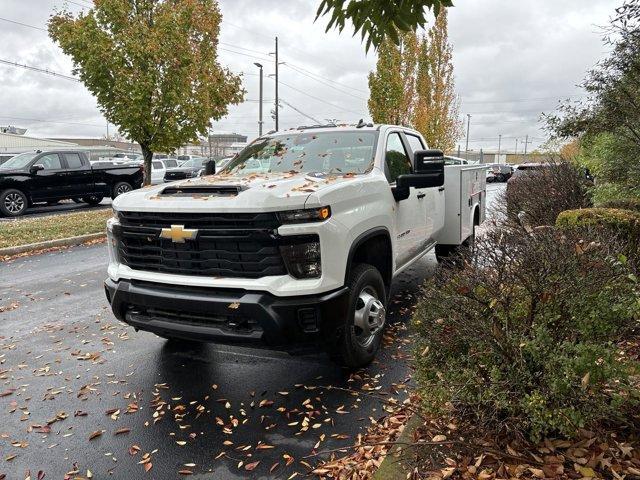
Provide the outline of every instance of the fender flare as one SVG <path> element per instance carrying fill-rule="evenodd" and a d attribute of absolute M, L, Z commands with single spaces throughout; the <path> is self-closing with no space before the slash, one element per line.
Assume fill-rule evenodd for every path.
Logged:
<path fill-rule="evenodd" d="M 359 246 L 370 239 L 379 236 L 383 236 L 387 238 L 392 249 L 391 254 L 393 256 L 393 244 L 391 240 L 391 236 L 389 230 L 384 226 L 372 228 L 358 235 L 351 245 L 348 253 L 345 272 L 344 284 L 346 284 L 353 262 L 353 258 Z M 393 257 L 392 259 L 391 258 L 393 268 Z M 393 275 L 393 271 L 392 273 L 391 278 Z"/>

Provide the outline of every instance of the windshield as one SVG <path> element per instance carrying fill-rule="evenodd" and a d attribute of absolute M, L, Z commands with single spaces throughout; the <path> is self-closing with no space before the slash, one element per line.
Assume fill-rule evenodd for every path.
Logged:
<path fill-rule="evenodd" d="M 181 164 L 180 165 L 181 168 L 199 168 L 203 166 L 203 163 L 207 160 L 205 159 L 193 159 L 185 162 Z"/>
<path fill-rule="evenodd" d="M 179 155 L 177 158 L 177 160 L 182 161 L 186 161 L 190 159 L 190 156 L 188 155 Z"/>
<path fill-rule="evenodd" d="M 0 166 L 0 169 L 6 170 L 13 169 L 23 169 L 36 157 L 37 153 L 23 153 L 12 158 Z"/>
<path fill-rule="evenodd" d="M 291 172 L 312 173 L 358 174 L 367 172 L 372 168 L 377 132 L 367 131 L 356 131 L 336 132 L 303 132 L 258 139 L 241 151 L 221 172 L 241 176 L 246 174 L 283 173 Z"/>

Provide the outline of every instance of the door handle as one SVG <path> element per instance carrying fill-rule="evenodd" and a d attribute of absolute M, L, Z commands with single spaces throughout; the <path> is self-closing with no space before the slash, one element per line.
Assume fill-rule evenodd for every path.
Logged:
<path fill-rule="evenodd" d="M 427 195 L 424 193 L 419 193 L 417 196 L 418 199 L 421 199 L 425 197 Z"/>
<path fill-rule="evenodd" d="M 445 189 L 445 187 L 439 187 L 438 190 L 440 192 L 444 191 Z"/>

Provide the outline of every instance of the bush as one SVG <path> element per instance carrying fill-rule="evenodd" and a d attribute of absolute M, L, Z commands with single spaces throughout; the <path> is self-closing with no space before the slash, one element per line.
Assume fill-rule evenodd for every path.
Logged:
<path fill-rule="evenodd" d="M 454 408 L 457 415 L 466 416 L 481 427 L 497 433 L 516 433 L 537 440 L 552 433 L 572 437 L 579 427 L 593 428 L 600 424 L 640 422 L 632 412 L 640 404 L 637 391 L 631 385 L 630 374 L 639 366 L 616 348 L 617 342 L 629 336 L 636 326 L 639 309 L 637 282 L 622 257 L 618 257 L 619 245 L 610 238 L 584 238 L 575 230 L 561 231 L 551 227 L 537 230 L 532 236 L 519 229 L 494 229 L 475 242 L 475 260 L 462 269 L 440 269 L 436 277 L 427 283 L 424 298 L 418 305 L 413 322 L 419 336 L 417 351 L 417 378 L 425 406 L 431 413 L 443 413 L 443 409 Z"/>
<path fill-rule="evenodd" d="M 598 207 L 619 209 L 636 211 L 640 213 L 640 198 L 621 198 L 623 199 L 610 200 L 597 205 Z"/>
<path fill-rule="evenodd" d="M 620 252 L 629 258 L 632 268 L 637 272 L 640 265 L 640 212 L 615 208 L 589 208 L 591 209 L 571 210 L 560 213 L 556 222 L 557 227 L 565 230 L 570 229 L 577 230 L 587 236 L 601 232 L 615 239 L 621 247 Z"/>
<path fill-rule="evenodd" d="M 591 203 L 589 192 L 590 185 L 581 169 L 568 162 L 550 162 L 540 169 L 526 171 L 518 176 L 512 177 L 508 183 L 504 200 L 500 203 L 506 207 L 505 218 L 510 224 L 520 224 L 524 222 L 532 227 L 547 225 L 553 225 L 559 213 L 565 210 L 590 207 Z"/>

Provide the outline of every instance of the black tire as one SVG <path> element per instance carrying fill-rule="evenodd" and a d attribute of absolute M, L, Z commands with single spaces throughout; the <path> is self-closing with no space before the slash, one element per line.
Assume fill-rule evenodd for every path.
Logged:
<path fill-rule="evenodd" d="M 118 183 L 114 185 L 111 198 L 114 199 L 118 196 L 125 193 L 129 192 L 133 190 L 133 188 L 129 183 L 125 182 L 118 182 Z"/>
<path fill-rule="evenodd" d="M 438 263 L 442 263 L 446 261 L 457 251 L 458 247 L 457 245 L 447 245 L 437 244 L 435 247 L 435 253 Z"/>
<path fill-rule="evenodd" d="M 100 204 L 103 199 L 103 197 L 98 195 L 91 195 L 93 196 L 82 197 L 82 201 L 90 205 L 91 206 L 96 206 Z"/>
<path fill-rule="evenodd" d="M 8 189 L 0 192 L 0 215 L 11 217 L 17 217 L 23 215 L 26 211 L 29 205 L 28 197 L 21 191 L 16 189 Z"/>
<path fill-rule="evenodd" d="M 347 284 L 350 292 L 348 313 L 346 317 L 338 328 L 336 351 L 338 363 L 350 368 L 361 368 L 372 362 L 380 346 L 386 321 L 386 291 L 383 279 L 379 271 L 374 267 L 368 264 L 357 264 L 352 267 Z M 366 331 L 357 325 L 356 315 L 359 311 L 361 319 L 361 324 L 366 324 L 370 330 Z"/>

